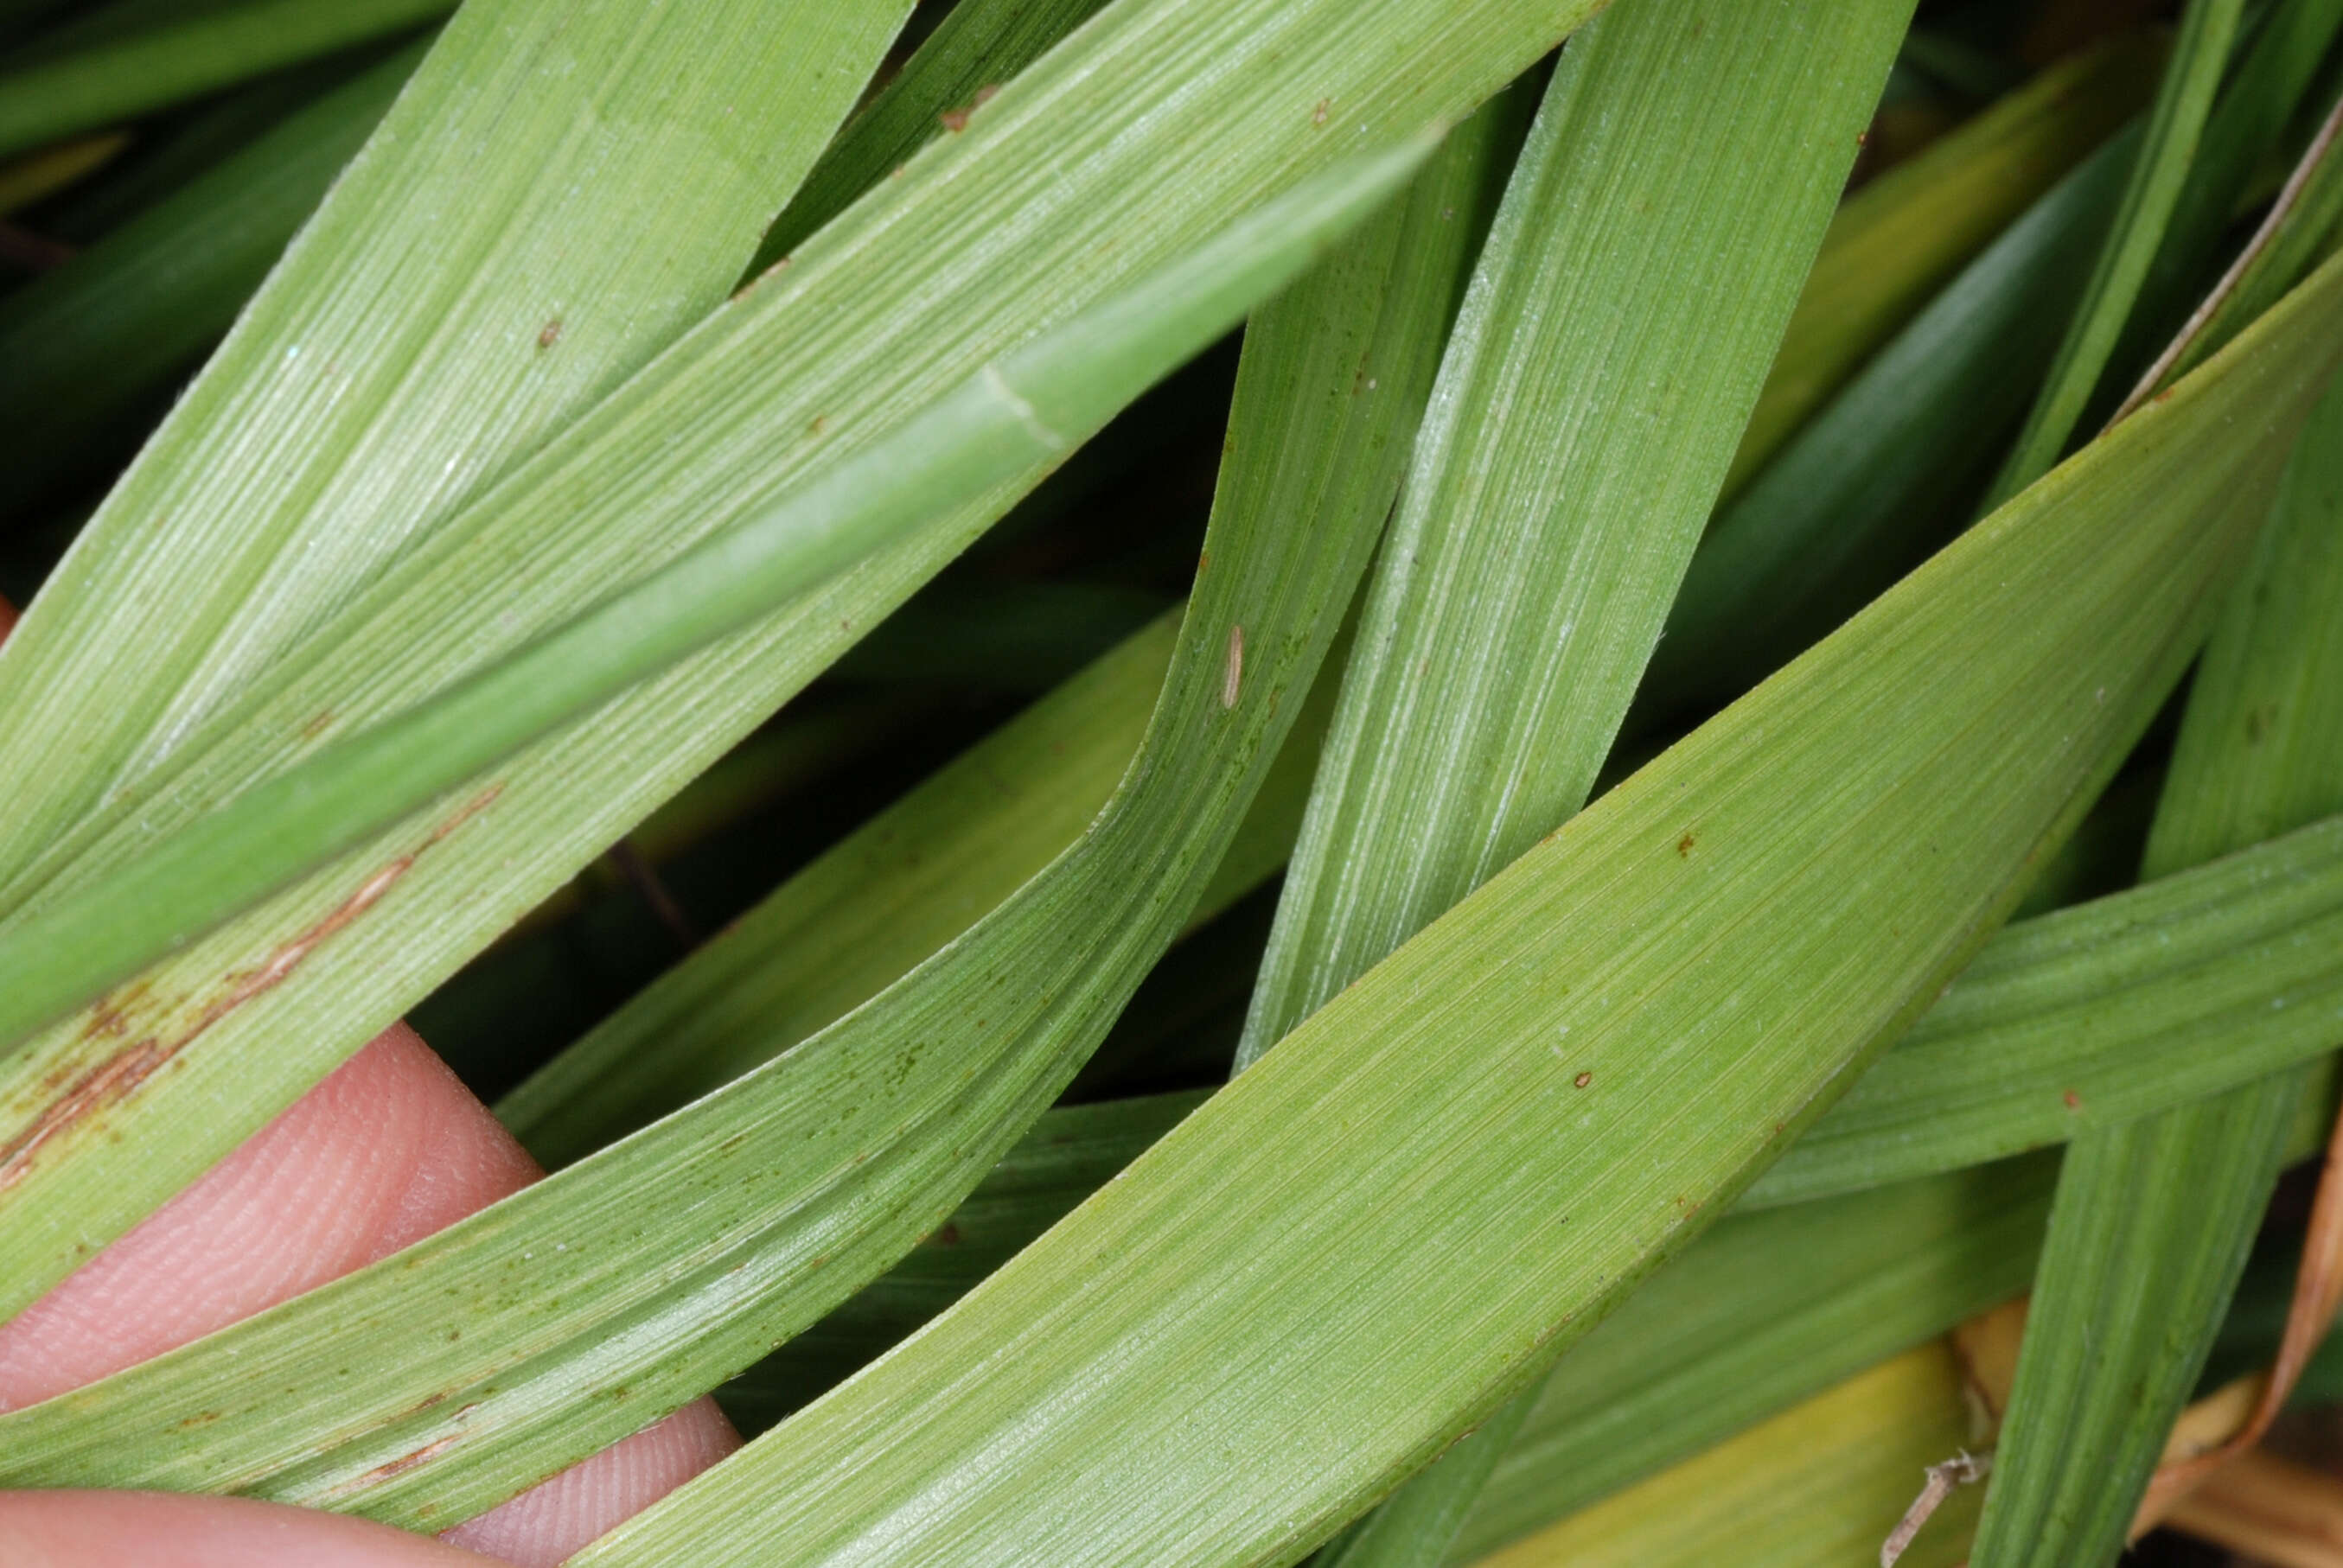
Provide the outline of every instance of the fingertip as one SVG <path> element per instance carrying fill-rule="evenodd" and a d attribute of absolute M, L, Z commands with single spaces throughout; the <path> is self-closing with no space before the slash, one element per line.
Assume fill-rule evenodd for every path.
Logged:
<path fill-rule="evenodd" d="M 445 1533 L 442 1539 L 523 1568 L 554 1568 L 588 1543 L 741 1446 L 739 1438 L 712 1400 L 701 1399 L 617 1444 L 562 1472 L 508 1502 Z"/>
<path fill-rule="evenodd" d="M 247 1500 L 138 1493 L 0 1492 L 0 1562 L 19 1568 L 493 1568 L 488 1561 L 458 1548 L 370 1522 Z"/>

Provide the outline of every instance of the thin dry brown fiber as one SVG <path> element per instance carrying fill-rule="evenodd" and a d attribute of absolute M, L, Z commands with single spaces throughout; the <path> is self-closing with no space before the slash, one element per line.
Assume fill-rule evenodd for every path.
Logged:
<path fill-rule="evenodd" d="M 2326 1151 L 2279 1349 L 2270 1370 L 2236 1380 L 2183 1410 L 2130 1528 L 2134 1541 L 2162 1523 L 2284 1568 L 2343 1568 L 2343 1483 L 2255 1451 L 2343 1305 L 2343 1114 L 2339 1114 Z M 1977 1442 L 1989 1444 L 1996 1432 L 2014 1384 L 2026 1304 L 2022 1297 L 1963 1322 L 1950 1336 L 1962 1366 Z M 1890 1568 L 1937 1508 L 1960 1484 L 1982 1478 L 1991 1461 L 1964 1452 L 1927 1470 L 1922 1491 L 1881 1547 L 1881 1568 Z M 2246 1533 L 2285 1546 L 2281 1552 L 2245 1543 Z M 2309 1489 L 2305 1475 L 2322 1484 Z"/>

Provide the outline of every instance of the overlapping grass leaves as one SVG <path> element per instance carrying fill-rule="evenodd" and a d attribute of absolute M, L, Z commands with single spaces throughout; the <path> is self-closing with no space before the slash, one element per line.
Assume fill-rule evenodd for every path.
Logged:
<path fill-rule="evenodd" d="M 2188 381 L 2008 505 L 1768 684 L 1614 791 L 1355 983 L 1104 1190 L 905 1346 L 595 1546 L 581 1563 L 844 1563 L 873 1548 L 967 1563 L 1031 1560 L 1227 1563 L 1288 1561 L 1521 1384 L 1736 1192 L 1945 982 L 2019 894 L 2030 859 L 2062 834 L 2177 680 L 2308 407 L 2343 352 L 2343 266 L 2329 266 Z"/>
<path fill-rule="evenodd" d="M 1216 558 L 1199 583 L 1145 744 L 1116 797 L 1081 840 L 961 940 L 834 1028 L 707 1101 L 393 1258 L 191 1346 L 15 1417 L 14 1476 L 235 1489 L 445 1527 L 667 1412 L 815 1320 L 930 1231 L 1068 1081 L 1182 922 L 1229 842 L 1338 625 L 1381 526 L 1469 256 L 1473 197 L 1484 180 L 1489 139 L 1469 125 L 1404 201 L 1252 324 L 1209 548 Z M 1266 260 L 1292 265 L 1393 172 L 1389 154 L 1357 172 L 1326 176 L 1165 274 L 1203 287 L 1223 323 L 1238 304 L 1226 284 L 1266 285 Z M 1031 388 L 1025 418 L 1066 418 L 1069 394 L 1102 395 L 1132 372 L 1081 363 L 1070 387 Z M 1127 336 L 1077 321 L 1012 355 L 1046 354 L 1056 340 L 1101 355 L 1130 347 Z"/>
<path fill-rule="evenodd" d="M 456 516 L 342 609 L 325 614 L 361 539 L 376 562 L 396 542 L 339 528 L 316 564 L 321 579 L 270 606 L 241 589 L 226 549 L 202 548 L 207 578 L 164 549 L 136 555 L 153 497 L 129 483 L 111 503 L 125 520 L 99 532 L 120 571 L 181 575 L 163 602 L 192 608 L 120 634 L 149 657 L 103 673 L 136 689 L 118 709 L 60 656 L 103 664 L 104 617 L 155 610 L 155 593 L 96 583 L 65 573 L 85 614 L 53 613 L 46 656 L 33 615 L 0 662 L 26 729 L 92 727 L 76 780 L 13 805 L 5 822 L 46 899 L 136 859 L 159 837 L 342 732 L 418 701 L 778 495 L 810 467 L 850 452 L 1011 345 L 1138 276 L 1247 206 L 1344 154 L 1463 112 L 1525 66 L 1594 6 L 1586 0 L 1523 6 L 1484 0 L 1433 15 L 1395 1 L 1372 10 L 1255 0 L 1135 0 L 1101 15 L 809 245 Z M 39 1041 L 10 1063 L 5 1137 L 41 1136 L 0 1206 L 0 1270 L 10 1302 L 25 1300 L 257 1126 L 758 722 L 959 550 L 1030 481 L 1021 477 L 751 630 L 724 641 L 479 780 L 496 799 L 453 831 L 429 815 L 377 839 Z M 537 297 L 502 347 L 527 365 L 566 350 L 578 318 Z M 284 356 L 288 333 L 264 333 L 249 317 L 223 355 Z M 93 812 L 89 797 L 130 767 L 107 759 L 136 752 L 150 770 Z M 218 461 L 150 452 L 141 467 L 221 477 Z M 184 682 L 175 640 L 209 638 L 216 619 L 229 626 Z M 356 920 L 333 920 L 393 861 L 404 869 Z M 362 493 L 402 519 L 411 495 L 378 474 Z M 234 709 L 182 732 L 196 718 L 225 685 L 255 687 Z M 132 1079 L 108 1070 L 142 1041 L 165 1049 Z M 478 418 L 461 400 L 427 404 L 438 426 Z M 1201 49 L 1221 64 L 1200 89 L 1181 65 Z M 48 1083 L 90 1087 L 65 1119 Z M 1200 145 L 1191 132 L 1200 116 L 1222 132 Z M 480 584 L 510 585 L 490 607 Z"/>

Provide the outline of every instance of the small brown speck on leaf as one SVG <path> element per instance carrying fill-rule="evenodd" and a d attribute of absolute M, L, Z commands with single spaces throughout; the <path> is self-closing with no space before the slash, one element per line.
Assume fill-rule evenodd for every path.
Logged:
<path fill-rule="evenodd" d="M 948 132 L 957 134 L 965 129 L 973 112 L 993 97 L 999 90 L 998 84 L 988 84 L 979 89 L 969 104 L 960 108 L 943 112 L 939 118 Z"/>
<path fill-rule="evenodd" d="M 1582 1071 L 1574 1078 L 1574 1086 L 1582 1090 L 1589 1086 L 1592 1081 L 1592 1071 Z"/>
<path fill-rule="evenodd" d="M 2079 1109 L 2080 1101 L 2078 1093 L 2075 1090 L 2069 1089 L 2064 1091 L 2062 1098 L 2064 1103 L 2068 1110 L 2075 1110 Z"/>
<path fill-rule="evenodd" d="M 1688 829 L 1677 842 L 1675 847 L 1680 858 L 1688 859 L 1696 840 L 1694 835 Z"/>
<path fill-rule="evenodd" d="M 810 436 L 819 437 L 825 433 L 827 426 L 827 419 L 825 415 L 817 415 L 809 422 L 808 431 Z"/>
<path fill-rule="evenodd" d="M 934 1243 L 940 1246 L 956 1246 L 962 1241 L 961 1233 L 956 1222 L 948 1222 L 933 1233 L 930 1239 Z"/>
<path fill-rule="evenodd" d="M 1331 99 L 1320 99 L 1313 107 L 1312 115 L 1312 124 L 1322 126 L 1327 123 L 1331 108 Z"/>
<path fill-rule="evenodd" d="M 554 317 L 547 322 L 540 330 L 536 340 L 539 350 L 550 349 L 558 341 L 562 331 L 562 320 L 558 317 Z"/>

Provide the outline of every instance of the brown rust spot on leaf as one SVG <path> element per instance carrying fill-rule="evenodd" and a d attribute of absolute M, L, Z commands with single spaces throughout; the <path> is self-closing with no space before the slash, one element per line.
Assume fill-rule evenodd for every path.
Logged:
<path fill-rule="evenodd" d="M 1694 834 L 1687 829 L 1677 842 L 1675 848 L 1679 857 L 1687 859 L 1696 842 Z"/>
<path fill-rule="evenodd" d="M 384 1463 L 329 1489 L 320 1496 L 321 1503 L 334 1501 L 353 1495 L 424 1464 L 460 1442 L 464 1433 L 451 1433 Z"/>
<path fill-rule="evenodd" d="M 148 982 L 141 979 L 116 992 L 109 992 L 93 1004 L 78 1037 L 81 1041 L 93 1043 L 102 1039 L 120 1039 L 128 1033 L 128 1013 L 148 992 Z M 55 1088 L 69 1072 L 69 1065 L 53 1074 L 47 1087 Z"/>
<path fill-rule="evenodd" d="M 0 1191 L 4 1191 L 24 1177 L 38 1150 L 76 1123 L 128 1095 L 174 1053 L 149 1038 L 114 1054 L 89 1070 L 50 1103 L 15 1137 L 0 1146 Z"/>
<path fill-rule="evenodd" d="M 957 134 L 965 130 L 973 113 L 994 96 L 1000 89 L 997 84 L 989 84 L 979 88 L 969 104 L 960 108 L 946 111 L 940 115 L 940 123 L 949 133 Z"/>
<path fill-rule="evenodd" d="M 1582 1090 L 1587 1087 L 1591 1084 L 1593 1074 L 1589 1071 L 1582 1071 L 1574 1078 L 1574 1087 Z"/>
<path fill-rule="evenodd" d="M 557 317 L 547 321 L 538 333 L 537 339 L 537 347 L 540 351 L 549 349 L 557 344 L 562 333 L 563 323 L 560 317 Z"/>
<path fill-rule="evenodd" d="M 0 1145 L 0 1192 L 25 1178 L 40 1149 L 110 1106 L 122 1102 L 159 1069 L 226 1016 L 285 981 L 317 949 L 356 921 L 411 869 L 422 853 L 437 844 L 498 798 L 501 783 L 488 787 L 437 827 L 417 848 L 387 862 L 319 920 L 272 951 L 260 966 L 225 976 L 222 990 L 183 1032 L 166 1042 L 151 1035 L 113 1053 L 75 1079 L 13 1137 Z M 85 1042 L 127 1031 L 123 1013 L 145 990 L 144 980 L 98 1003 L 80 1036 Z"/>

